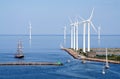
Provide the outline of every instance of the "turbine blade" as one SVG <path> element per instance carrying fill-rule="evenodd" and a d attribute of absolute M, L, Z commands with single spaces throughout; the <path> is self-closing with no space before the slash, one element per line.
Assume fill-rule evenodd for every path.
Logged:
<path fill-rule="evenodd" d="M 73 26 L 74 26 L 74 24 L 71 18 L 69 16 L 70 25 Z"/>
<path fill-rule="evenodd" d="M 94 9 L 93 7 L 89 20 L 91 20 L 93 16 Z"/>
<path fill-rule="evenodd" d="M 77 16 L 82 20 L 86 20 L 80 16 Z"/>
<path fill-rule="evenodd" d="M 77 20 L 77 24 L 79 24 L 79 25 L 85 22 L 85 19 L 80 16 L 77 17 L 79 18 L 83 21 L 78 21 L 78 18 Z"/>
<path fill-rule="evenodd" d="M 79 25 L 85 22 L 78 22 Z"/>
<path fill-rule="evenodd" d="M 69 20 L 71 24 L 73 23 L 71 18 L 69 16 Z"/>
<path fill-rule="evenodd" d="M 78 24 L 78 17 L 76 15 L 75 19 Z"/>
<path fill-rule="evenodd" d="M 91 25 L 95 32 L 98 33 L 97 30 L 92 22 L 90 22 Z"/>

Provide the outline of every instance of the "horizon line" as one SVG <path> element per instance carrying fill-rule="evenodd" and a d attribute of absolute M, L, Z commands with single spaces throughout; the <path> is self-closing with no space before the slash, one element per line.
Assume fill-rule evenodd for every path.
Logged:
<path fill-rule="evenodd" d="M 2 35 L 9 36 L 13 36 L 18 35 L 29 36 L 29 34 L 0 34 L 0 36 L 4 36 Z M 63 34 L 32 34 L 32 36 L 41 35 L 65 35 Z M 101 34 L 101 36 L 111 35 L 120 36 L 120 34 Z M 99 35 L 96 34 L 90 34 L 94 36 L 94 35 L 97 36 Z M 71 34 L 66 34 L 68 36 Z M 84 34 L 79 34 L 80 36 Z M 86 33 L 86 35 L 87 35 L 87 34 Z"/>

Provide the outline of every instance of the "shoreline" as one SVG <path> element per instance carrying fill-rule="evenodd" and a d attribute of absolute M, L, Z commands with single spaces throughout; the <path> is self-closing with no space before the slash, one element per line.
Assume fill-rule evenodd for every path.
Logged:
<path fill-rule="evenodd" d="M 106 60 L 104 59 L 93 58 L 87 57 L 80 55 L 76 52 L 70 49 L 67 48 L 63 48 L 61 49 L 65 51 L 75 59 L 84 60 L 92 61 L 101 62 L 106 62 Z M 120 61 L 118 61 L 108 60 L 109 63 L 118 64 L 120 64 Z"/>

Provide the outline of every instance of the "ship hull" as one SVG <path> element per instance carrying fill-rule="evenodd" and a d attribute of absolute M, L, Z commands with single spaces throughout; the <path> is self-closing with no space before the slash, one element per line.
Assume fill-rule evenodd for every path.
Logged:
<path fill-rule="evenodd" d="M 15 58 L 24 58 L 24 55 L 15 55 Z"/>

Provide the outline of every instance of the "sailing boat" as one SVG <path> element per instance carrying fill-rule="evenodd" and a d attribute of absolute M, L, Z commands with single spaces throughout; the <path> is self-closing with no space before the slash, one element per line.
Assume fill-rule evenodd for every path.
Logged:
<path fill-rule="evenodd" d="M 60 47 L 61 49 L 64 48 L 62 44 L 63 43 L 60 43 Z"/>
<path fill-rule="evenodd" d="M 103 66 L 102 74 L 105 74 L 105 70 Z"/>
<path fill-rule="evenodd" d="M 107 49 L 106 47 L 106 58 L 105 69 L 108 69 L 109 68 L 108 59 L 107 52 L 108 54 Z"/>
<path fill-rule="evenodd" d="M 22 49 L 22 43 L 19 39 L 18 44 L 17 53 L 15 54 L 15 58 L 23 58 L 24 56 Z"/>

